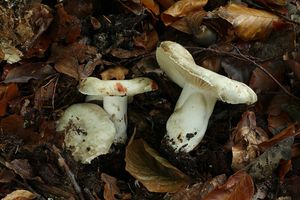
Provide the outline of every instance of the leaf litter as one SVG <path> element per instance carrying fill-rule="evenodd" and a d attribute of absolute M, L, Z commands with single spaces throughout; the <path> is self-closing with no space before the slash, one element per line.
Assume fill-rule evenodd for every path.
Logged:
<path fill-rule="evenodd" d="M 227 1 L 151 0 L 114 0 L 104 3 L 100 1 L 67 0 L 63 1 L 8 0 L 0 2 L 0 63 L 1 67 L 0 106 L 0 199 L 7 199 L 121 199 L 185 199 L 281 199 L 286 198 L 299 199 L 300 144 L 299 140 L 300 84 L 299 65 L 300 59 L 298 46 L 299 38 L 299 2 L 282 0 L 270 1 L 243 0 L 240 4 Z M 203 141 L 190 153 L 175 153 L 163 143 L 167 120 L 173 111 L 181 90 L 164 75 L 155 60 L 155 48 L 164 40 L 176 41 L 188 49 L 194 57 L 197 64 L 248 85 L 258 94 L 258 103 L 248 106 L 217 103 Z M 128 108 L 128 138 L 134 135 L 131 142 L 121 145 L 113 145 L 109 153 L 98 157 L 88 165 L 77 163 L 63 143 L 64 134 L 55 132 L 56 123 L 66 108 L 76 103 L 83 103 L 86 97 L 77 90 L 80 81 L 90 75 L 105 80 L 120 80 L 143 76 L 153 79 L 160 87 L 157 91 L 135 96 Z M 97 105 L 102 106 L 101 100 Z"/>

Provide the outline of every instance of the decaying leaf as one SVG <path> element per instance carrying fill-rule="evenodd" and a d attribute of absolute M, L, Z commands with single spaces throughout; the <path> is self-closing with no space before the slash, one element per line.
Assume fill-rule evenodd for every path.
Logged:
<path fill-rule="evenodd" d="M 202 199 L 209 193 L 218 187 L 219 187 L 224 184 L 227 178 L 225 174 L 224 174 L 217 176 L 209 180 L 204 183 L 197 183 L 193 185 L 186 188 L 184 188 L 177 192 L 173 194 L 169 194 L 172 196 L 168 199 L 171 200 L 191 200 Z"/>
<path fill-rule="evenodd" d="M 112 49 L 111 52 L 110 52 L 112 56 L 123 59 L 135 57 L 145 54 L 147 52 L 144 50 L 139 49 L 127 50 L 119 48 L 114 48 L 116 49 Z"/>
<path fill-rule="evenodd" d="M 156 151 L 150 147 L 141 139 L 137 139 L 130 142 L 126 148 L 125 162 L 126 160 L 126 170 L 134 177 L 144 185 L 149 191 L 154 192 L 175 192 L 184 187 L 188 184 L 188 180 L 187 176 L 178 169 L 172 165 L 165 159 L 158 155 Z"/>
<path fill-rule="evenodd" d="M 31 200 L 36 198 L 38 196 L 29 191 L 25 190 L 16 190 L 11 193 L 5 196 L 2 200 Z"/>
<path fill-rule="evenodd" d="M 217 15 L 226 20 L 232 24 L 235 30 L 236 35 L 240 38 L 246 41 L 252 40 L 263 39 L 269 36 L 276 24 L 282 23 L 279 18 L 279 17 L 275 15 L 265 11 L 246 7 L 241 5 L 235 4 L 229 4 L 224 7 L 220 7 L 216 12 Z"/>
<path fill-rule="evenodd" d="M 268 140 L 268 135 L 261 128 L 256 126 L 256 118 L 254 113 L 250 111 L 246 111 L 248 112 L 243 113 L 242 118 L 238 124 L 232 135 L 232 143 L 233 141 L 232 152 L 233 155 L 232 160 L 232 168 L 236 171 L 241 169 L 247 165 L 252 161 L 258 156 L 260 155 L 260 151 L 257 145 Z"/>
<path fill-rule="evenodd" d="M 105 182 L 104 191 L 104 199 L 107 200 L 117 200 L 116 196 L 114 195 L 118 195 L 120 194 L 120 190 L 118 186 L 117 185 L 117 179 L 104 173 L 102 173 L 101 176 L 101 180 Z"/>
<path fill-rule="evenodd" d="M 34 108 L 41 110 L 44 104 L 50 100 L 52 100 L 51 104 L 50 104 L 47 105 L 49 106 L 51 105 L 52 107 L 54 106 L 53 104 L 55 92 L 56 85 L 57 81 L 57 77 L 53 77 L 55 78 L 50 79 L 47 83 L 39 88 L 38 89 L 35 93 L 34 100 Z"/>
<path fill-rule="evenodd" d="M 278 143 L 267 150 L 247 166 L 245 168 L 250 175 L 255 179 L 262 180 L 269 179 L 272 175 L 275 169 L 279 166 L 280 160 L 290 160 L 291 158 L 291 147 L 294 141 L 294 137 L 288 137 Z"/>
<path fill-rule="evenodd" d="M 22 178 L 32 180 L 42 180 L 38 177 L 34 176 L 34 171 L 32 167 L 28 161 L 27 159 L 15 159 L 9 162 L 5 162 L 6 167 L 7 167 L 12 170 L 17 174 L 21 176 Z"/>
<path fill-rule="evenodd" d="M 170 25 L 174 22 L 183 17 L 188 15 L 189 13 L 194 12 L 198 10 L 202 10 L 205 5 L 206 5 L 207 1 L 208 0 L 180 0 L 175 3 L 169 8 L 161 14 L 161 18 L 163 22 L 166 26 Z"/>
<path fill-rule="evenodd" d="M 155 49 L 159 41 L 159 39 L 157 31 L 154 28 L 153 30 L 144 32 L 142 35 L 135 37 L 134 38 L 134 42 L 135 46 L 140 47 L 149 52 Z"/>
<path fill-rule="evenodd" d="M 104 80 L 109 80 L 113 79 L 120 80 L 124 80 L 126 75 L 127 75 L 129 70 L 126 68 L 122 66 L 117 66 L 113 68 L 110 68 L 104 71 L 100 74 L 103 81 Z"/>
<path fill-rule="evenodd" d="M 234 174 L 228 178 L 227 182 L 223 185 L 217 188 L 213 191 L 209 193 L 206 197 L 203 198 L 203 200 L 237 200 L 235 199 L 251 200 L 254 194 L 254 184 L 252 179 L 250 175 L 249 175 L 244 171 L 239 171 Z"/>
<path fill-rule="evenodd" d="M 6 168 L 0 168 L 0 183 L 8 183 L 12 181 L 15 177 L 15 175 L 13 171 Z"/>
<path fill-rule="evenodd" d="M 280 165 L 278 175 L 281 182 L 282 183 L 283 183 L 286 175 L 291 169 L 292 167 L 292 161 L 290 160 L 282 160 L 280 163 Z"/>
<path fill-rule="evenodd" d="M 14 99 L 15 98 L 19 95 L 19 91 L 17 85 L 14 83 L 6 85 L 1 84 L 0 87 L 0 116 L 4 116 L 6 113 L 7 108 L 9 101 Z"/>

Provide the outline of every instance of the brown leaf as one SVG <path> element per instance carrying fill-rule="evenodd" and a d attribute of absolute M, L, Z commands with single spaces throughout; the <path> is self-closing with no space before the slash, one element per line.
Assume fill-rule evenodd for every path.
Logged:
<path fill-rule="evenodd" d="M 251 200 L 254 194 L 254 184 L 252 178 L 244 171 L 239 171 L 234 174 L 228 178 L 227 182 L 213 191 L 203 198 L 203 200 L 237 200 L 235 199 Z"/>
<path fill-rule="evenodd" d="M 253 0 L 256 2 L 260 3 L 264 3 L 272 5 L 276 5 L 283 6 L 287 4 L 287 0 Z"/>
<path fill-rule="evenodd" d="M 30 192 L 26 190 L 16 190 L 11 193 L 5 196 L 2 200 L 31 200 L 36 198 L 37 196 L 31 192 Z"/>
<path fill-rule="evenodd" d="M 125 157 L 126 165 L 125 169 L 134 177 L 139 181 L 151 192 L 175 192 L 184 187 L 188 184 L 188 180 L 187 176 L 171 164 L 165 159 L 158 155 L 156 151 L 150 147 L 141 139 L 136 139 L 129 143 L 126 148 L 126 152 Z"/>
<path fill-rule="evenodd" d="M 173 194 L 169 194 L 171 195 L 170 200 L 192 200 L 201 199 L 207 195 L 209 193 L 218 187 L 224 184 L 227 178 L 225 174 L 214 177 L 213 179 L 209 180 L 204 183 L 197 183 L 193 185 L 186 188 L 184 188 L 177 192 Z"/>
<path fill-rule="evenodd" d="M 123 59 L 135 57 L 142 55 L 146 53 L 146 51 L 138 49 L 128 50 L 123 49 L 119 48 L 114 48 L 116 49 L 112 49 L 110 53 L 112 56 Z"/>
<path fill-rule="evenodd" d="M 235 30 L 236 35 L 240 38 L 246 41 L 251 40 L 263 39 L 267 38 L 276 25 L 274 24 L 278 24 L 282 23 L 278 16 L 277 16 L 265 11 L 246 7 L 241 5 L 235 4 L 229 4 L 224 7 L 220 7 L 215 13 L 232 24 Z"/>
<path fill-rule="evenodd" d="M 88 16 L 92 14 L 93 10 L 93 4 L 92 0 L 84 0 L 86 1 L 78 0 L 64 0 L 64 7 L 67 13 L 71 15 L 75 16 L 80 19 L 81 19 Z"/>
<path fill-rule="evenodd" d="M 253 71 L 253 72 L 249 82 L 249 86 L 258 93 L 262 91 L 273 91 L 277 89 L 278 87 L 278 85 L 269 77 L 271 76 L 266 75 L 261 69 L 257 68 Z M 261 66 L 267 70 L 272 76 L 280 82 L 282 82 L 284 79 L 284 75 L 285 67 L 286 66 L 281 63 L 277 63 L 275 62 L 273 63 L 267 62 L 261 65 Z"/>
<path fill-rule="evenodd" d="M 4 169 L 5 168 L 0 168 L 0 183 L 8 183 L 12 181 L 15 177 L 15 175 L 12 170 Z"/>
<path fill-rule="evenodd" d="M 0 116 L 4 116 L 6 113 L 7 108 L 9 101 L 10 101 L 17 97 L 19 94 L 18 86 L 14 83 L 10 83 L 12 84 L 5 85 L 1 84 L 0 87 Z"/>
<path fill-rule="evenodd" d="M 232 144 L 233 142 L 232 151 L 233 156 L 232 159 L 232 168 L 236 171 L 241 169 L 247 165 L 258 156 L 259 156 L 260 152 L 257 145 L 269 139 L 267 134 L 261 128 L 256 126 L 256 118 L 253 112 L 248 111 L 242 114 L 242 118 L 239 122 L 237 126 L 232 134 Z"/>
<path fill-rule="evenodd" d="M 31 165 L 29 163 L 27 159 L 15 159 L 10 162 L 5 162 L 5 166 L 12 170 L 17 174 L 21 176 L 23 179 L 36 180 L 42 180 L 38 177 L 34 176 L 33 169 Z"/>
<path fill-rule="evenodd" d="M 278 175 L 280 182 L 283 183 L 286 175 L 292 168 L 292 161 L 290 160 L 282 160 L 281 162 L 280 160 L 280 165 Z"/>
<path fill-rule="evenodd" d="M 262 150 L 260 151 L 264 151 L 270 148 L 279 142 L 291 136 L 295 136 L 297 133 L 295 131 L 295 126 L 293 125 L 291 125 L 270 139 L 259 144 L 258 147 Z"/>
<path fill-rule="evenodd" d="M 11 69 L 8 70 L 8 73 L 6 77 L 5 78 L 4 83 L 9 83 L 13 82 L 18 83 L 25 83 L 32 79 L 38 79 L 36 80 L 43 79 L 48 76 L 55 73 L 55 72 L 51 66 L 41 62 L 37 62 L 39 63 L 25 63 L 19 66 L 15 66 Z"/>
<path fill-rule="evenodd" d="M 175 3 L 169 8 L 161 14 L 161 18 L 163 22 L 166 26 L 170 25 L 174 22 L 183 17 L 188 15 L 189 13 L 197 11 L 202 10 L 205 5 L 206 5 L 207 1 L 208 0 L 180 0 Z"/>
<path fill-rule="evenodd" d="M 161 5 L 163 9 L 167 9 L 172 6 L 175 2 L 174 0 L 157 0 L 157 2 Z"/>
<path fill-rule="evenodd" d="M 60 4 L 56 5 L 57 14 L 54 19 L 55 24 L 53 29 L 56 40 L 57 41 L 61 40 L 65 40 L 68 43 L 72 43 L 76 41 L 80 36 L 81 32 L 81 23 L 79 19 L 74 16 L 68 14 L 65 10 L 62 3 L 58 3 Z"/>
<path fill-rule="evenodd" d="M 290 160 L 291 158 L 291 147 L 294 141 L 294 137 L 289 137 L 282 140 L 270 148 L 266 150 L 266 151 L 244 168 L 254 179 L 261 180 L 267 180 L 271 178 L 273 174 L 275 169 L 278 167 L 281 160 Z"/>
<path fill-rule="evenodd" d="M 154 28 L 153 30 L 144 32 L 142 35 L 135 37 L 134 38 L 134 45 L 138 47 L 140 47 L 149 52 L 155 49 L 159 40 L 158 34 Z"/>
<path fill-rule="evenodd" d="M 44 104 L 50 100 L 54 100 L 54 94 L 56 86 L 57 78 L 59 77 L 55 77 L 50 80 L 44 85 L 37 89 L 34 96 L 34 108 L 41 110 Z M 53 103 L 51 101 L 51 104 L 47 104 L 50 105 Z M 52 106 L 54 106 L 53 104 Z"/>
<path fill-rule="evenodd" d="M 159 5 L 153 0 L 141 0 L 141 2 L 145 7 L 151 11 L 156 15 L 159 15 L 160 14 Z"/>
<path fill-rule="evenodd" d="M 104 196 L 103 196 L 105 200 L 117 200 L 116 196 L 114 195 L 120 195 L 120 190 L 118 186 L 117 185 L 117 179 L 104 173 L 101 173 L 101 179 L 104 183 L 105 181 L 104 190 Z"/>
<path fill-rule="evenodd" d="M 128 69 L 122 66 L 115 66 L 117 67 L 110 68 L 104 71 L 99 75 L 101 75 L 101 79 L 104 80 L 109 80 L 113 79 L 120 80 L 124 80 L 126 75 L 128 74 Z"/>

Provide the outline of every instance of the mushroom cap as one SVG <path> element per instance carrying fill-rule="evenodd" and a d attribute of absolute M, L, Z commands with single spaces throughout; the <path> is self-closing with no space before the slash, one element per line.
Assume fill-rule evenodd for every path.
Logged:
<path fill-rule="evenodd" d="M 71 150 L 72 154 L 77 161 L 81 161 L 83 163 L 90 163 L 92 159 L 100 155 L 108 153 L 111 145 L 113 142 L 116 132 L 114 125 L 109 116 L 101 107 L 95 104 L 87 103 L 81 103 L 77 104 L 74 104 L 67 108 L 62 116 L 59 120 L 57 124 L 56 131 L 64 131 L 65 135 L 65 139 L 64 140 L 67 148 Z"/>
<path fill-rule="evenodd" d="M 161 68 L 167 75 L 170 79 L 183 88 L 185 84 L 191 84 L 204 92 L 208 95 L 211 95 L 225 102 L 233 104 L 237 104 L 242 103 L 251 104 L 257 101 L 257 96 L 253 90 L 245 84 L 231 79 L 204 68 L 196 64 L 192 56 L 184 47 L 179 44 L 175 42 L 169 41 L 164 41 L 159 46 L 156 51 L 156 55 L 157 61 Z"/>
<path fill-rule="evenodd" d="M 103 80 L 93 77 L 89 77 L 87 78 L 82 80 L 79 86 L 79 91 L 84 94 L 89 95 L 111 96 L 134 96 L 134 95 L 142 93 L 156 90 L 158 87 L 156 83 L 152 80 L 148 78 L 142 77 L 136 78 L 129 80 Z"/>

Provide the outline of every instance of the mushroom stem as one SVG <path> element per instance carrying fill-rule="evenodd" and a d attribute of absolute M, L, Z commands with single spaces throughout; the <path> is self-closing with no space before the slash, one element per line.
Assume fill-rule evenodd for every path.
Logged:
<path fill-rule="evenodd" d="M 116 134 L 114 140 L 114 144 L 122 143 L 123 145 L 126 141 L 127 137 L 126 131 L 127 127 L 127 101 L 128 97 L 126 96 L 104 96 L 103 99 L 103 107 L 104 109 L 110 116 L 111 121 L 114 123 L 116 130 Z"/>
<path fill-rule="evenodd" d="M 169 145 L 173 147 L 176 152 L 181 151 L 188 152 L 194 149 L 199 143 L 202 139 L 204 135 L 208 125 L 208 121 L 213 111 L 217 98 L 207 92 L 202 91 L 190 84 L 185 84 L 183 88 L 182 92 L 177 102 L 173 113 L 168 120 L 166 125 L 167 131 L 166 139 L 168 140 Z"/>

